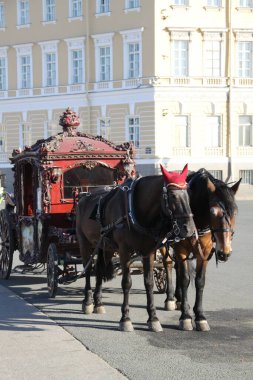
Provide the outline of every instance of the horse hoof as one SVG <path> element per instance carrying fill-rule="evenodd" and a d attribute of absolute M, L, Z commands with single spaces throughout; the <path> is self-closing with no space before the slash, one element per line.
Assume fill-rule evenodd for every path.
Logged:
<path fill-rule="evenodd" d="M 210 327 L 207 321 L 206 320 L 202 320 L 200 321 L 195 321 L 196 326 L 196 330 L 198 331 L 207 332 L 205 331 L 210 331 Z"/>
<path fill-rule="evenodd" d="M 176 305 L 175 301 L 165 301 L 165 304 L 164 309 L 167 311 L 171 311 L 176 310 Z"/>
<path fill-rule="evenodd" d="M 192 320 L 190 319 L 186 319 L 184 320 L 180 320 L 179 323 L 179 330 L 188 331 L 192 331 L 193 329 Z"/>
<path fill-rule="evenodd" d="M 176 302 L 176 310 L 179 310 L 180 312 L 181 308 L 181 302 Z"/>
<path fill-rule="evenodd" d="M 87 305 L 83 303 L 82 306 L 82 310 L 84 314 L 92 314 L 94 309 L 94 305 L 93 304 Z"/>
<path fill-rule="evenodd" d="M 125 320 L 127 321 L 120 321 L 120 325 L 119 327 L 120 331 L 126 332 L 130 332 L 134 331 L 134 329 L 131 321 L 129 320 Z"/>
<path fill-rule="evenodd" d="M 97 314 L 105 314 L 106 312 L 105 307 L 102 305 L 98 306 L 96 306 L 95 305 L 94 310 L 93 312 Z"/>
<path fill-rule="evenodd" d="M 161 325 L 159 321 L 148 321 L 148 326 L 150 331 L 155 332 L 162 332 L 163 330 Z"/>

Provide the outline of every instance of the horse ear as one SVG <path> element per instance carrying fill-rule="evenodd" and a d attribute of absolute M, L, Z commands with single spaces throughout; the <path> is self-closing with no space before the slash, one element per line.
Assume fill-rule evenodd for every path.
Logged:
<path fill-rule="evenodd" d="M 230 189 L 232 190 L 234 194 L 236 194 L 239 188 L 240 183 L 241 183 L 242 178 L 240 178 L 240 180 L 233 185 Z"/>
<path fill-rule="evenodd" d="M 186 164 L 183 169 L 180 176 L 182 181 L 186 181 L 186 180 L 188 173 L 188 164 Z"/>
<path fill-rule="evenodd" d="M 207 188 L 211 193 L 215 192 L 216 188 L 215 184 L 208 178 L 207 183 Z"/>

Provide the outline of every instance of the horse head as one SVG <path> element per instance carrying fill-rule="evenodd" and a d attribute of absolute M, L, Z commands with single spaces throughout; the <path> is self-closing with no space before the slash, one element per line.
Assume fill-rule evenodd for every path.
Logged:
<path fill-rule="evenodd" d="M 187 185 L 186 181 L 188 170 L 188 165 L 186 164 L 181 173 L 175 172 L 169 172 L 161 165 L 161 169 L 163 176 L 164 181 L 163 194 L 163 199 L 164 201 L 162 207 L 164 213 L 171 218 L 172 226 L 172 239 L 178 241 L 190 237 L 194 234 L 195 230 L 195 224 L 193 220 L 193 215 L 191 211 L 187 189 Z"/>
<path fill-rule="evenodd" d="M 216 259 L 223 262 L 226 262 L 232 253 L 232 239 L 234 232 L 234 228 L 237 211 L 237 207 L 235 203 L 234 196 L 238 190 L 241 180 L 241 179 L 237 182 L 231 187 L 227 186 L 226 184 L 221 181 L 212 182 L 209 178 L 207 182 L 207 187 L 209 195 L 210 227 L 215 245 Z"/>

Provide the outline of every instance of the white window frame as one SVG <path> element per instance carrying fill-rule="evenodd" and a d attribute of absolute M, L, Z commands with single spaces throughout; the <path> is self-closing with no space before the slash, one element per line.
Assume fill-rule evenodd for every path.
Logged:
<path fill-rule="evenodd" d="M 207 148 L 218 148 L 222 147 L 222 119 L 220 115 L 211 115 L 206 117 L 206 144 L 205 144 Z M 210 122 L 215 119 L 219 122 L 218 123 Z"/>
<path fill-rule="evenodd" d="M 189 41 L 187 40 L 176 40 L 176 38 L 173 42 L 172 50 L 173 48 L 173 53 L 172 58 L 173 56 L 172 68 L 173 76 L 178 77 L 188 77 L 189 75 Z M 182 60 L 181 58 L 183 57 L 184 51 L 186 54 L 186 59 Z"/>
<path fill-rule="evenodd" d="M 83 17 L 82 10 L 83 4 L 83 0 L 69 0 L 69 18 L 74 19 L 82 19 Z M 79 10 L 79 12 L 77 11 L 77 14 L 75 14 L 75 11 L 78 10 Z"/>
<path fill-rule="evenodd" d="M 7 47 L 4 47 L 0 48 L 0 59 L 3 59 L 5 62 L 4 69 L 3 67 L 4 73 L 2 74 L 3 80 L 3 85 L 1 89 L 0 87 L 0 91 L 7 91 L 8 89 L 8 59 L 7 52 L 8 48 Z"/>
<path fill-rule="evenodd" d="M 132 142 L 134 146 L 136 149 L 140 149 L 140 117 L 135 115 L 133 116 L 128 116 L 126 120 L 126 137 L 127 141 Z M 131 127 L 130 122 L 130 120 L 133 120 L 133 127 Z M 130 131 L 130 128 L 133 128 L 133 131 Z M 137 122 L 138 120 L 138 124 Z"/>
<path fill-rule="evenodd" d="M 32 89 L 33 87 L 33 63 L 32 48 L 33 44 L 24 44 L 20 45 L 15 45 L 14 48 L 16 49 L 17 59 L 17 75 L 18 89 L 22 90 L 23 89 Z M 24 57 L 25 56 L 29 56 L 30 58 L 30 86 L 25 88 L 23 87 L 22 86 L 22 82 L 21 63 L 22 57 Z"/>
<path fill-rule="evenodd" d="M 7 152 L 7 136 L 8 138 L 7 134 L 6 127 L 5 125 L 0 123 L 0 142 L 1 140 L 0 149 L 0 154 L 8 153 Z"/>
<path fill-rule="evenodd" d="M 237 69 L 238 77 L 241 78 L 248 78 L 253 76 L 253 41 L 247 41 L 238 41 L 237 46 Z M 243 60 L 243 55 L 248 55 L 249 59 L 247 62 L 244 58 Z M 247 44 L 249 48 L 246 47 Z M 248 62 L 248 66 L 247 68 L 247 64 Z"/>
<path fill-rule="evenodd" d="M 97 126 L 97 134 L 105 139 L 110 141 L 111 139 L 111 121 L 109 117 L 102 117 L 98 119 Z"/>
<path fill-rule="evenodd" d="M 242 8 L 252 8 L 253 6 L 253 0 L 239 0 L 239 7 Z"/>
<path fill-rule="evenodd" d="M 110 0 L 96 0 L 96 14 L 110 14 Z"/>
<path fill-rule="evenodd" d="M 175 147 L 180 148 L 188 148 L 191 146 L 190 139 L 190 131 L 189 116 L 187 115 L 175 115 L 174 118 L 174 134 Z"/>
<path fill-rule="evenodd" d="M 17 28 L 22 28 L 31 26 L 30 25 L 30 4 L 29 0 L 17 0 Z M 23 7 L 24 5 L 24 9 Z"/>
<path fill-rule="evenodd" d="M 31 146 L 32 144 L 32 125 L 29 123 L 20 123 L 19 126 L 19 145 L 22 149 L 26 146 Z"/>
<path fill-rule="evenodd" d="M 253 145 L 253 119 L 252 115 L 241 115 L 239 116 L 238 125 L 238 146 L 243 147 L 252 147 Z M 246 119 L 248 118 L 248 121 L 242 121 L 243 118 Z"/>
<path fill-rule="evenodd" d="M 129 10 L 129 9 L 133 9 L 140 8 L 140 0 L 125 0 L 125 8 Z"/>
<path fill-rule="evenodd" d="M 56 0 L 47 0 L 43 0 L 43 24 L 51 23 L 55 23 L 56 21 Z M 47 1 L 49 1 L 53 3 L 51 4 L 47 4 Z M 50 7 L 50 12 L 48 12 L 48 11 Z M 49 16 L 50 14 L 50 18 Z"/>
<path fill-rule="evenodd" d="M 207 0 L 206 2 L 206 6 L 209 7 L 221 8 L 222 6 L 222 0 Z"/>
<path fill-rule="evenodd" d="M 93 41 L 94 41 L 95 51 L 95 62 L 96 78 L 96 82 L 101 82 L 101 76 L 100 53 L 100 49 L 103 48 L 109 47 L 110 49 L 110 61 L 109 63 L 110 67 L 109 78 L 104 80 L 105 81 L 112 81 L 113 79 L 113 39 L 114 33 L 108 33 L 106 34 L 92 35 Z"/>
<path fill-rule="evenodd" d="M 4 32 L 5 28 L 5 3 L 1 2 L 0 3 L 0 30 L 3 30 Z"/>
<path fill-rule="evenodd" d="M 85 83 L 85 46 L 84 41 L 85 43 L 85 37 L 78 37 L 80 38 L 75 38 L 65 39 L 66 44 L 67 42 L 68 50 L 68 84 L 71 85 L 77 84 L 81 84 Z M 82 74 L 83 78 L 81 83 L 72 83 L 73 81 L 73 68 L 74 70 L 73 63 L 73 58 L 72 60 L 73 51 L 77 51 L 79 50 L 81 51 L 82 63 Z"/>
<path fill-rule="evenodd" d="M 56 40 L 52 41 L 40 42 L 39 44 L 41 48 L 42 54 L 42 79 L 43 87 L 53 87 L 58 86 L 58 80 L 59 75 L 58 68 L 58 46 L 59 40 Z M 56 70 L 55 79 L 55 84 L 49 86 L 48 82 L 47 63 L 47 55 L 49 54 L 55 54 L 55 72 Z"/>
<path fill-rule="evenodd" d="M 145 28 L 138 28 L 140 29 L 136 29 L 124 31 L 120 31 L 121 36 L 122 34 L 123 41 L 123 45 L 124 75 L 124 79 L 129 79 L 129 48 L 128 50 L 129 44 L 139 43 L 139 73 L 138 77 L 141 78 L 142 76 L 142 33 L 144 29 Z"/>
<path fill-rule="evenodd" d="M 173 3 L 173 7 L 174 5 L 179 6 L 188 6 L 189 4 L 189 0 L 174 0 Z"/>
<path fill-rule="evenodd" d="M 239 170 L 239 177 L 242 178 L 242 182 L 240 183 L 245 184 L 253 185 L 253 170 L 247 169 L 249 170 Z"/>

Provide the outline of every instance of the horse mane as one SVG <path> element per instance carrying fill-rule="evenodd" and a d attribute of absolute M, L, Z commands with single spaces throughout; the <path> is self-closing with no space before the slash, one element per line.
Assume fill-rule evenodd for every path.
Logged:
<path fill-rule="evenodd" d="M 216 188 L 215 193 L 218 199 L 223 203 L 227 213 L 231 217 L 237 209 L 237 206 L 235 201 L 234 194 L 230 187 L 223 181 L 216 178 L 209 172 L 204 168 L 202 168 L 195 172 L 190 172 L 187 177 L 187 180 L 190 190 L 191 197 L 198 201 L 198 209 L 201 210 L 201 209 L 206 210 L 208 206 L 207 201 L 208 194 L 207 183 L 208 179 L 214 184 Z"/>

